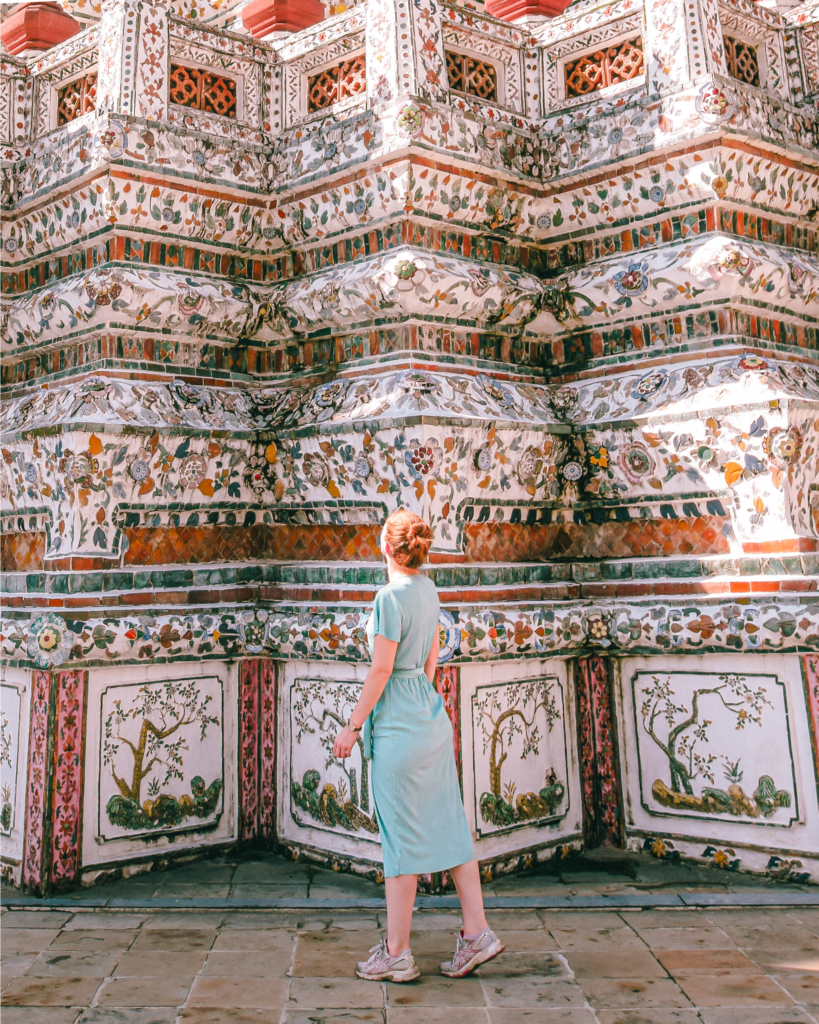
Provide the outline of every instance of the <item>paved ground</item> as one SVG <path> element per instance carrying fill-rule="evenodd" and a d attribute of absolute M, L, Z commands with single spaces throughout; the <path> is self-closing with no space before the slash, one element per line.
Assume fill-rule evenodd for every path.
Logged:
<path fill-rule="evenodd" d="M 495 884 L 499 895 L 520 895 L 520 908 L 491 910 L 491 923 L 504 938 L 509 951 L 473 977 L 457 981 L 440 977 L 437 962 L 451 952 L 459 917 L 449 908 L 419 910 L 412 942 L 423 976 L 411 985 L 372 984 L 354 978 L 353 965 L 377 940 L 385 919 L 381 909 L 329 909 L 323 901 L 356 894 L 364 901 L 372 894 L 367 883 L 345 876 L 315 871 L 275 859 L 210 862 L 139 880 L 146 906 L 138 910 L 76 907 L 4 909 L 2 920 L 2 1024 L 358 1024 L 796 1024 L 819 1023 L 819 907 L 721 907 L 590 911 L 537 909 L 525 905 L 534 895 L 557 888 L 591 895 L 609 889 L 614 900 L 631 892 L 722 893 L 722 898 L 769 900 L 810 898 L 804 888 L 787 887 L 734 874 L 665 865 L 666 872 L 648 880 L 658 862 L 614 858 L 579 862 L 560 876 L 520 876 Z M 312 905 L 298 909 L 158 909 L 152 895 L 161 889 L 201 900 L 203 886 L 230 895 L 232 887 L 296 886 L 299 900 L 310 893 Z M 118 893 L 135 891 L 133 880 L 115 886 Z"/>

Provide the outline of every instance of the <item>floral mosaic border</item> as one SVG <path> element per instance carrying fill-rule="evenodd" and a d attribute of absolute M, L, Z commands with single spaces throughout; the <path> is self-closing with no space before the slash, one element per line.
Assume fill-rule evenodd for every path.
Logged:
<path fill-rule="evenodd" d="M 612 601 L 503 606 L 501 610 L 470 606 L 442 613 L 441 626 L 446 637 L 441 661 L 469 662 L 583 652 L 595 647 L 609 653 L 681 653 L 813 651 L 819 647 L 819 601 L 743 600 L 632 602 Z M 355 606 L 318 609 L 298 607 L 238 608 L 187 613 L 63 616 L 51 612 L 23 617 L 7 613 L 0 621 L 0 651 L 12 661 L 46 668 L 70 664 L 161 662 L 264 655 L 273 659 L 369 661 L 365 630 L 369 609 Z"/>

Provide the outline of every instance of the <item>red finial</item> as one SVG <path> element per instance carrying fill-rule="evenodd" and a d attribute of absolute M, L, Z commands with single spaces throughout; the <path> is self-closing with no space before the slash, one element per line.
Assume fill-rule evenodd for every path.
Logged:
<path fill-rule="evenodd" d="M 14 55 L 28 51 L 45 51 L 73 36 L 81 30 L 81 25 L 55 2 L 42 2 L 35 1 L 25 3 L 0 25 L 0 39 L 10 53 Z"/>
<path fill-rule="evenodd" d="M 323 20 L 325 15 L 324 5 L 318 0 L 252 0 L 242 11 L 242 20 L 245 27 L 254 38 L 263 38 L 275 32 L 295 32 L 309 27 Z"/>

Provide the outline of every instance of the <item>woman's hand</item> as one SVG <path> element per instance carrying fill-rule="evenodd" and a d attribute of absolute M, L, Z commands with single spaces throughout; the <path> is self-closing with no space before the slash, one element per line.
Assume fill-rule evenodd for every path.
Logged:
<path fill-rule="evenodd" d="M 345 726 L 343 730 L 336 736 L 333 749 L 333 755 L 343 759 L 349 757 L 358 740 L 360 733 L 354 732 Z"/>

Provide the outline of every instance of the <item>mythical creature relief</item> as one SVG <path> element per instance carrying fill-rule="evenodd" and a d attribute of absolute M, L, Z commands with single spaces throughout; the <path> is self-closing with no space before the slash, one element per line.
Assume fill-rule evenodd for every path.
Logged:
<path fill-rule="evenodd" d="M 368 761 L 363 755 L 363 744 L 360 736 L 352 756 L 345 761 L 333 756 L 333 743 L 336 735 L 347 721 L 357 700 L 361 685 L 355 682 L 336 682 L 314 679 L 296 679 L 291 688 L 291 811 L 294 821 L 301 825 L 373 836 L 379 832 L 372 802 Z M 303 821 L 299 811 L 304 811 L 311 820 Z M 322 760 L 322 770 L 315 766 Z"/>
<path fill-rule="evenodd" d="M 108 687 L 102 697 L 102 741 L 100 753 L 100 831 L 107 840 L 137 832 L 162 832 L 189 827 L 201 827 L 215 820 L 223 788 L 222 694 L 220 681 L 214 677 Z M 174 781 L 191 792 L 171 793 L 167 789 Z M 103 805 L 108 824 L 103 827 Z M 219 773 L 213 778 L 215 766 Z"/>
<path fill-rule="evenodd" d="M 555 816 L 566 795 L 567 760 L 562 686 L 556 678 L 550 677 L 477 688 L 472 697 L 476 816 L 480 836 L 539 821 Z M 511 778 L 503 782 L 504 764 Z"/>
<path fill-rule="evenodd" d="M 650 786 L 650 813 L 667 813 L 657 808 L 667 808 L 673 813 L 691 813 L 766 820 L 787 827 L 795 816 L 795 783 L 784 687 L 776 676 L 759 674 L 676 672 L 659 674 L 637 673 L 632 680 L 636 705 L 643 723 L 638 735 L 643 790 Z M 772 773 L 786 776 L 786 788 L 778 788 Z M 747 773 L 754 790 L 748 794 L 742 784 Z M 727 784 L 722 788 L 716 784 L 719 770 Z"/>

